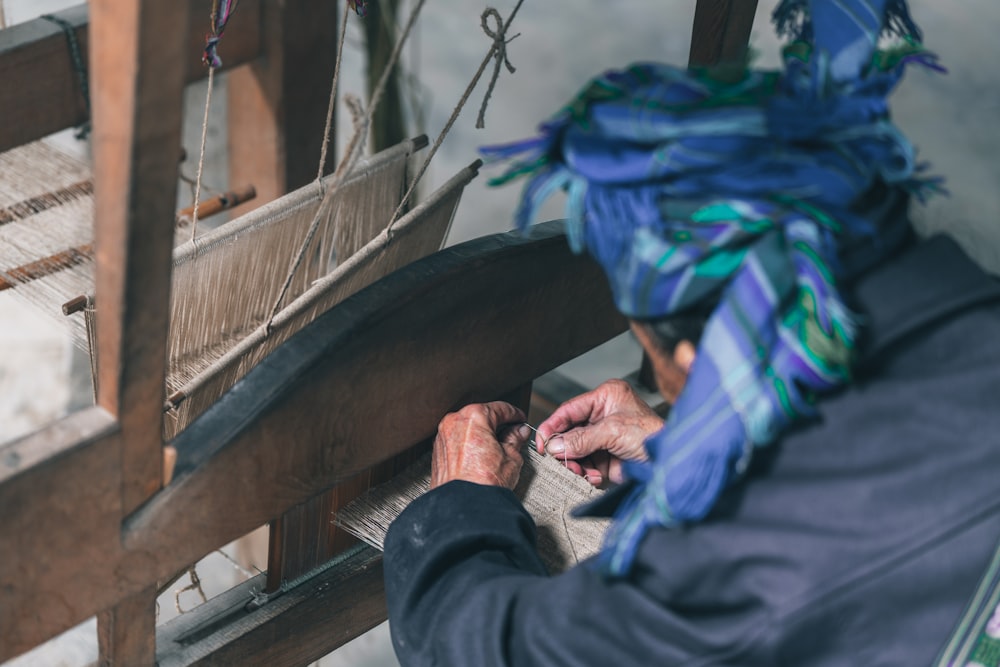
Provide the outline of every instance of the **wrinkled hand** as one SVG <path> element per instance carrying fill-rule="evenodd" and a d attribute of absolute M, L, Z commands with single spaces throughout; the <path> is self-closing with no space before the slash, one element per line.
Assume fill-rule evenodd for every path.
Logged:
<path fill-rule="evenodd" d="M 513 489 L 517 482 L 523 461 L 520 450 L 530 437 L 531 431 L 524 425 L 525 415 L 521 410 L 505 402 L 492 402 L 483 404 L 472 404 L 445 416 L 440 423 L 434 445 L 430 485 L 432 489 L 451 481 L 458 480 Z"/>
<path fill-rule="evenodd" d="M 585 476 L 592 485 L 599 486 L 609 481 L 619 484 L 622 480 L 621 461 L 626 460 L 647 460 L 644 444 L 645 438 L 662 428 L 663 420 L 636 393 L 627 383 L 621 380 L 609 380 L 591 391 L 566 401 L 539 426 L 536 441 L 540 450 L 565 462 L 566 466 L 577 474 Z"/>

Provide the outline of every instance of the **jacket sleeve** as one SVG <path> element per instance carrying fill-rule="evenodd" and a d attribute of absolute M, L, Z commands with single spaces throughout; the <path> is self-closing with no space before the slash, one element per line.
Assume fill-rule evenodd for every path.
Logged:
<path fill-rule="evenodd" d="M 587 561 L 556 577 L 547 576 L 535 548 L 535 524 L 511 491 L 455 480 L 432 491 L 412 503 L 391 526 L 386 538 L 384 566 L 389 619 L 394 648 L 403 666 L 606 665 L 700 665 L 750 665 L 743 632 L 726 625 L 726 610 L 720 607 L 710 623 L 691 623 L 683 614 L 648 595 L 633 581 L 606 581 Z M 739 663 L 726 658 L 740 654 Z"/>

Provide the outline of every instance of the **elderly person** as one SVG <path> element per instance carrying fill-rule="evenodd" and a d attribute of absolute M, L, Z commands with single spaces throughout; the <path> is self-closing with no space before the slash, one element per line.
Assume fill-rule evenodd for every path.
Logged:
<path fill-rule="evenodd" d="M 996 566 L 988 569 L 1000 531 L 996 486 L 1000 447 L 1000 287 L 945 236 L 918 242 L 907 219 L 907 204 L 936 187 L 915 168 L 912 147 L 889 120 L 886 98 L 908 63 L 935 67 L 902 0 L 785 0 L 774 13 L 778 30 L 789 37 L 783 72 L 746 71 L 737 77 L 644 64 L 600 77 L 531 141 L 492 151 L 506 158 L 528 152 L 509 174 L 530 175 L 518 221 L 525 226 L 542 199 L 560 187 L 568 192 L 567 240 L 605 267 L 615 299 L 654 364 L 659 389 L 673 406 L 665 423 L 623 383 L 612 381 L 564 404 L 539 427 L 537 442 L 594 483 L 613 487 L 580 514 L 615 517 L 601 555 L 557 576 L 548 577 L 536 551 L 533 522 L 513 494 L 527 434 L 522 412 L 504 402 L 468 406 L 442 420 L 435 445 L 431 489 L 393 523 L 385 543 L 386 590 L 394 645 L 403 665 L 908 665 L 986 663 L 995 643 Z M 894 34 L 903 40 L 886 51 L 878 43 Z"/>

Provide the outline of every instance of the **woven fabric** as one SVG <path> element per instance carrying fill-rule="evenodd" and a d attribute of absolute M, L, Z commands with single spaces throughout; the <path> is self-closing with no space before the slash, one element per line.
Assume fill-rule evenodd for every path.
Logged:
<path fill-rule="evenodd" d="M 574 506 L 594 500 L 602 493 L 581 477 L 571 472 L 557 458 L 541 455 L 531 446 L 524 449 L 524 464 L 514 493 L 535 522 L 537 552 L 550 574 L 562 572 L 599 552 L 608 524 L 607 520 L 582 519 L 572 516 Z M 377 549 L 384 550 L 384 541 L 390 525 L 411 503 L 430 489 L 431 457 L 430 453 L 391 480 L 372 489 L 337 512 L 334 521 L 351 534 Z"/>
<path fill-rule="evenodd" d="M 816 397 L 850 380 L 857 328 L 837 285 L 893 252 L 910 232 L 903 216 L 868 216 L 851 206 L 864 195 L 880 191 L 885 197 L 918 196 L 939 189 L 938 179 L 923 178 L 912 146 L 890 120 L 887 98 L 910 62 L 941 69 L 920 44 L 920 34 L 901 0 L 785 0 L 773 14 L 777 30 L 788 38 L 782 71 L 743 70 L 734 82 L 730 72 L 688 69 L 648 63 L 606 73 L 593 81 L 531 141 L 483 149 L 488 158 L 514 161 L 497 183 L 529 175 L 516 222 L 526 228 L 540 204 L 558 189 L 567 191 L 567 236 L 575 251 L 586 249 L 604 266 L 620 311 L 636 320 L 660 317 L 715 302 L 686 385 L 662 431 L 647 440 L 649 463 L 628 463 L 627 475 L 639 484 L 620 510 L 604 554 L 609 573 L 626 574 L 639 542 L 651 526 L 700 520 L 710 511 L 722 490 L 745 470 L 754 448 L 772 443 L 789 425 L 816 415 Z M 888 50 L 878 48 L 879 39 L 895 35 L 899 44 Z"/>

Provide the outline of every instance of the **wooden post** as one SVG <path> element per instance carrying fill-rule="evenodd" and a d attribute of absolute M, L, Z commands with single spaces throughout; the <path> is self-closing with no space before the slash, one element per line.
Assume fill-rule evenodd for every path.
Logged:
<path fill-rule="evenodd" d="M 122 467 L 123 471 L 122 510 L 127 515 L 160 488 L 162 477 L 162 420 L 170 280 L 178 168 L 176 156 L 180 142 L 184 77 L 182 63 L 188 4 L 142 0 L 92 0 L 91 5 L 91 77 L 93 81 L 96 281 L 99 405 L 120 420 L 123 436 Z"/>
<path fill-rule="evenodd" d="M 98 625 L 99 667 L 151 665 L 156 665 L 155 626 L 155 605 L 157 590 L 155 585 L 120 602 L 112 609 L 102 612 L 98 616 Z"/>
<path fill-rule="evenodd" d="M 710 66 L 725 63 L 739 62 L 746 56 L 747 48 L 757 6 L 759 0 L 698 0 L 694 20 L 689 58 L 689 66 Z"/>
<path fill-rule="evenodd" d="M 231 182 L 255 184 L 260 203 L 265 203 L 316 178 L 331 82 L 335 65 L 338 13 L 343 7 L 337 3 L 308 0 L 262 0 L 261 19 L 266 29 L 262 36 L 263 56 L 250 64 L 236 69 L 229 75 L 228 98 L 228 120 Z M 335 164 L 331 152 L 327 169 Z"/>
<path fill-rule="evenodd" d="M 263 37 L 263 58 L 232 72 L 229 83 L 229 117 L 230 181 L 254 183 L 260 202 L 266 202 L 314 180 L 317 175 L 333 72 L 336 64 L 337 25 L 342 5 L 304 0 L 263 0 L 262 17 L 267 29 Z M 268 561 L 268 589 L 273 590 L 285 579 L 294 578 L 325 560 L 333 527 L 329 521 L 331 497 L 318 497 L 286 513 L 287 523 L 282 518 L 272 522 Z M 326 171 L 331 172 L 336 163 L 335 150 L 329 150 Z"/>
<path fill-rule="evenodd" d="M 162 419 L 171 267 L 178 168 L 176 156 L 181 142 L 186 34 L 189 3 L 160 3 L 153 0 L 90 0 L 90 58 L 94 152 L 97 333 L 98 404 L 118 419 L 121 431 L 121 515 L 128 515 L 162 487 Z M 102 665 L 153 665 L 155 658 L 153 591 L 145 590 L 98 616 Z"/>
<path fill-rule="evenodd" d="M 0 95 L 0 152 L 18 146 L 87 120 L 86 105 L 64 32 L 56 23 L 39 18 L 14 25 L 0 32 L 0 78 L 5 90 L 17 91 L 17 95 Z M 227 29 L 223 49 L 223 70 L 258 58 L 261 48 L 261 0 L 242 0 Z M 184 0 L 190 8 L 190 22 L 186 30 L 188 47 L 179 66 L 183 67 L 187 82 L 203 79 L 207 74 L 201 58 L 211 2 L 204 0 Z M 88 65 L 89 15 L 87 4 L 83 3 L 53 14 L 73 27 L 84 65 Z"/>
<path fill-rule="evenodd" d="M 369 100 L 389 61 L 389 57 L 396 44 L 396 27 L 399 4 L 398 0 L 381 0 L 377 3 L 373 3 L 364 22 L 367 57 L 367 83 Z M 403 114 L 402 96 L 400 88 L 400 74 L 401 67 L 397 64 L 387 81 L 386 88 L 380 104 L 374 113 L 371 132 L 372 140 L 371 151 L 376 152 L 397 144 L 407 138 Z"/>

